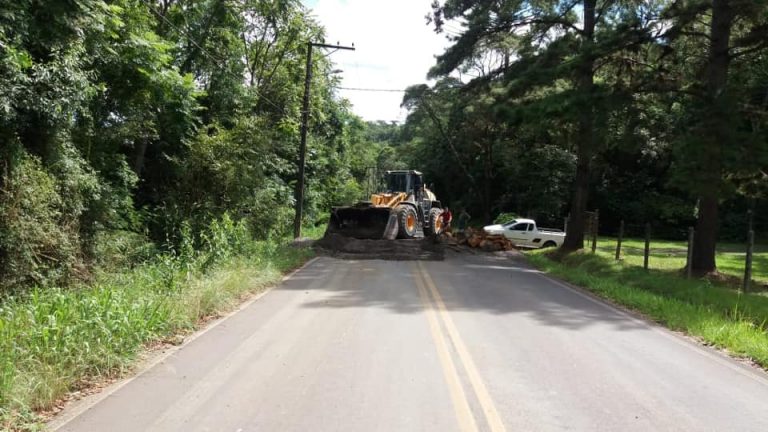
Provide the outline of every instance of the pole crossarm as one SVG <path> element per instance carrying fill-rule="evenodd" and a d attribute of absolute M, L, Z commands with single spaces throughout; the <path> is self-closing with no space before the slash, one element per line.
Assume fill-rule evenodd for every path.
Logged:
<path fill-rule="evenodd" d="M 342 50 L 350 50 L 354 51 L 355 50 L 355 46 L 347 47 L 349 46 L 334 45 L 319 43 L 309 42 L 310 45 L 314 47 L 323 48 L 328 48 Z"/>

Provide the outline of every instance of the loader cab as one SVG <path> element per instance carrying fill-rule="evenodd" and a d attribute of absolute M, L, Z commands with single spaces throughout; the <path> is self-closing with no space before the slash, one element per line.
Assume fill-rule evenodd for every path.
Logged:
<path fill-rule="evenodd" d="M 389 192 L 395 192 L 414 193 L 420 197 L 423 187 L 422 173 L 414 170 L 398 170 L 394 171 L 386 171 L 386 190 Z"/>
<path fill-rule="evenodd" d="M 439 202 L 431 200 L 425 190 L 425 186 L 422 173 L 414 170 L 395 170 L 386 172 L 387 193 L 403 192 L 409 195 L 406 201 L 411 203 L 414 206 L 422 226 L 430 226 L 431 222 L 430 217 L 430 212 L 433 207 L 441 207 Z"/>

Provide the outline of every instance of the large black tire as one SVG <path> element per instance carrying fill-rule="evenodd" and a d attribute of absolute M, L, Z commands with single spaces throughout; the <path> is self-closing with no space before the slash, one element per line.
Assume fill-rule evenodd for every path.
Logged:
<path fill-rule="evenodd" d="M 414 237 L 418 230 L 418 217 L 415 208 L 409 205 L 401 205 L 397 207 L 398 234 L 398 238 L 405 239 L 410 239 Z"/>
<path fill-rule="evenodd" d="M 442 218 L 440 217 L 442 213 L 442 209 L 438 208 L 431 208 L 429 215 L 429 219 L 430 223 L 429 234 L 433 236 L 437 236 L 441 234 L 444 230 L 442 223 Z"/>
<path fill-rule="evenodd" d="M 543 244 L 542 248 L 550 248 L 555 247 L 558 245 L 553 241 L 548 241 Z"/>

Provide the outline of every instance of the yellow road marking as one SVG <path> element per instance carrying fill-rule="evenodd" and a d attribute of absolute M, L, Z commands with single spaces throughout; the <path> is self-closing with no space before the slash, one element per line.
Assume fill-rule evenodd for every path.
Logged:
<path fill-rule="evenodd" d="M 491 431 L 496 432 L 502 432 L 506 430 L 490 395 L 466 346 L 461 338 L 459 333 L 449 314 L 442 298 L 430 275 L 426 270 L 421 262 L 418 263 L 420 272 L 435 301 L 438 308 L 438 313 L 442 319 L 447 332 L 455 347 L 460 360 L 466 369 L 469 380 L 480 404 Z"/>
<path fill-rule="evenodd" d="M 426 314 L 433 339 L 435 343 L 438 355 L 450 393 L 460 430 L 469 432 L 478 430 L 476 423 L 462 386 L 455 366 L 444 337 L 441 331 L 439 321 L 436 314 L 428 293 L 419 271 L 415 271 L 414 274 L 417 287 Z"/>

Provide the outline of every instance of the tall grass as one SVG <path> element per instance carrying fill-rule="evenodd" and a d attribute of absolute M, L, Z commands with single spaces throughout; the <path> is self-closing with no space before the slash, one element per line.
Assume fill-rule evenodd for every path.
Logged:
<path fill-rule="evenodd" d="M 661 270 L 644 270 L 635 266 L 616 262 L 611 258 L 598 254 L 578 253 L 552 260 L 546 251 L 537 251 L 528 254 L 529 261 L 536 267 L 587 289 L 597 294 L 642 313 L 672 329 L 680 330 L 733 353 L 750 358 L 764 367 L 768 367 L 768 297 L 757 294 L 741 294 L 731 289 L 715 285 L 706 280 L 687 280 L 677 274 Z"/>
<path fill-rule="evenodd" d="M 75 289 L 36 289 L 22 296 L 6 297 L 0 304 L 0 430 L 33 428 L 29 421 L 35 410 L 47 408 L 70 391 L 89 386 L 90 382 L 117 377 L 131 367 L 146 344 L 166 340 L 195 328 L 201 320 L 232 308 L 246 295 L 277 281 L 285 271 L 298 267 L 312 252 L 275 241 L 254 242 L 240 226 L 226 220 L 214 223 L 204 236 L 203 246 L 197 250 L 188 245 L 176 254 L 163 254 L 131 270 L 98 274 L 94 283 Z"/>

